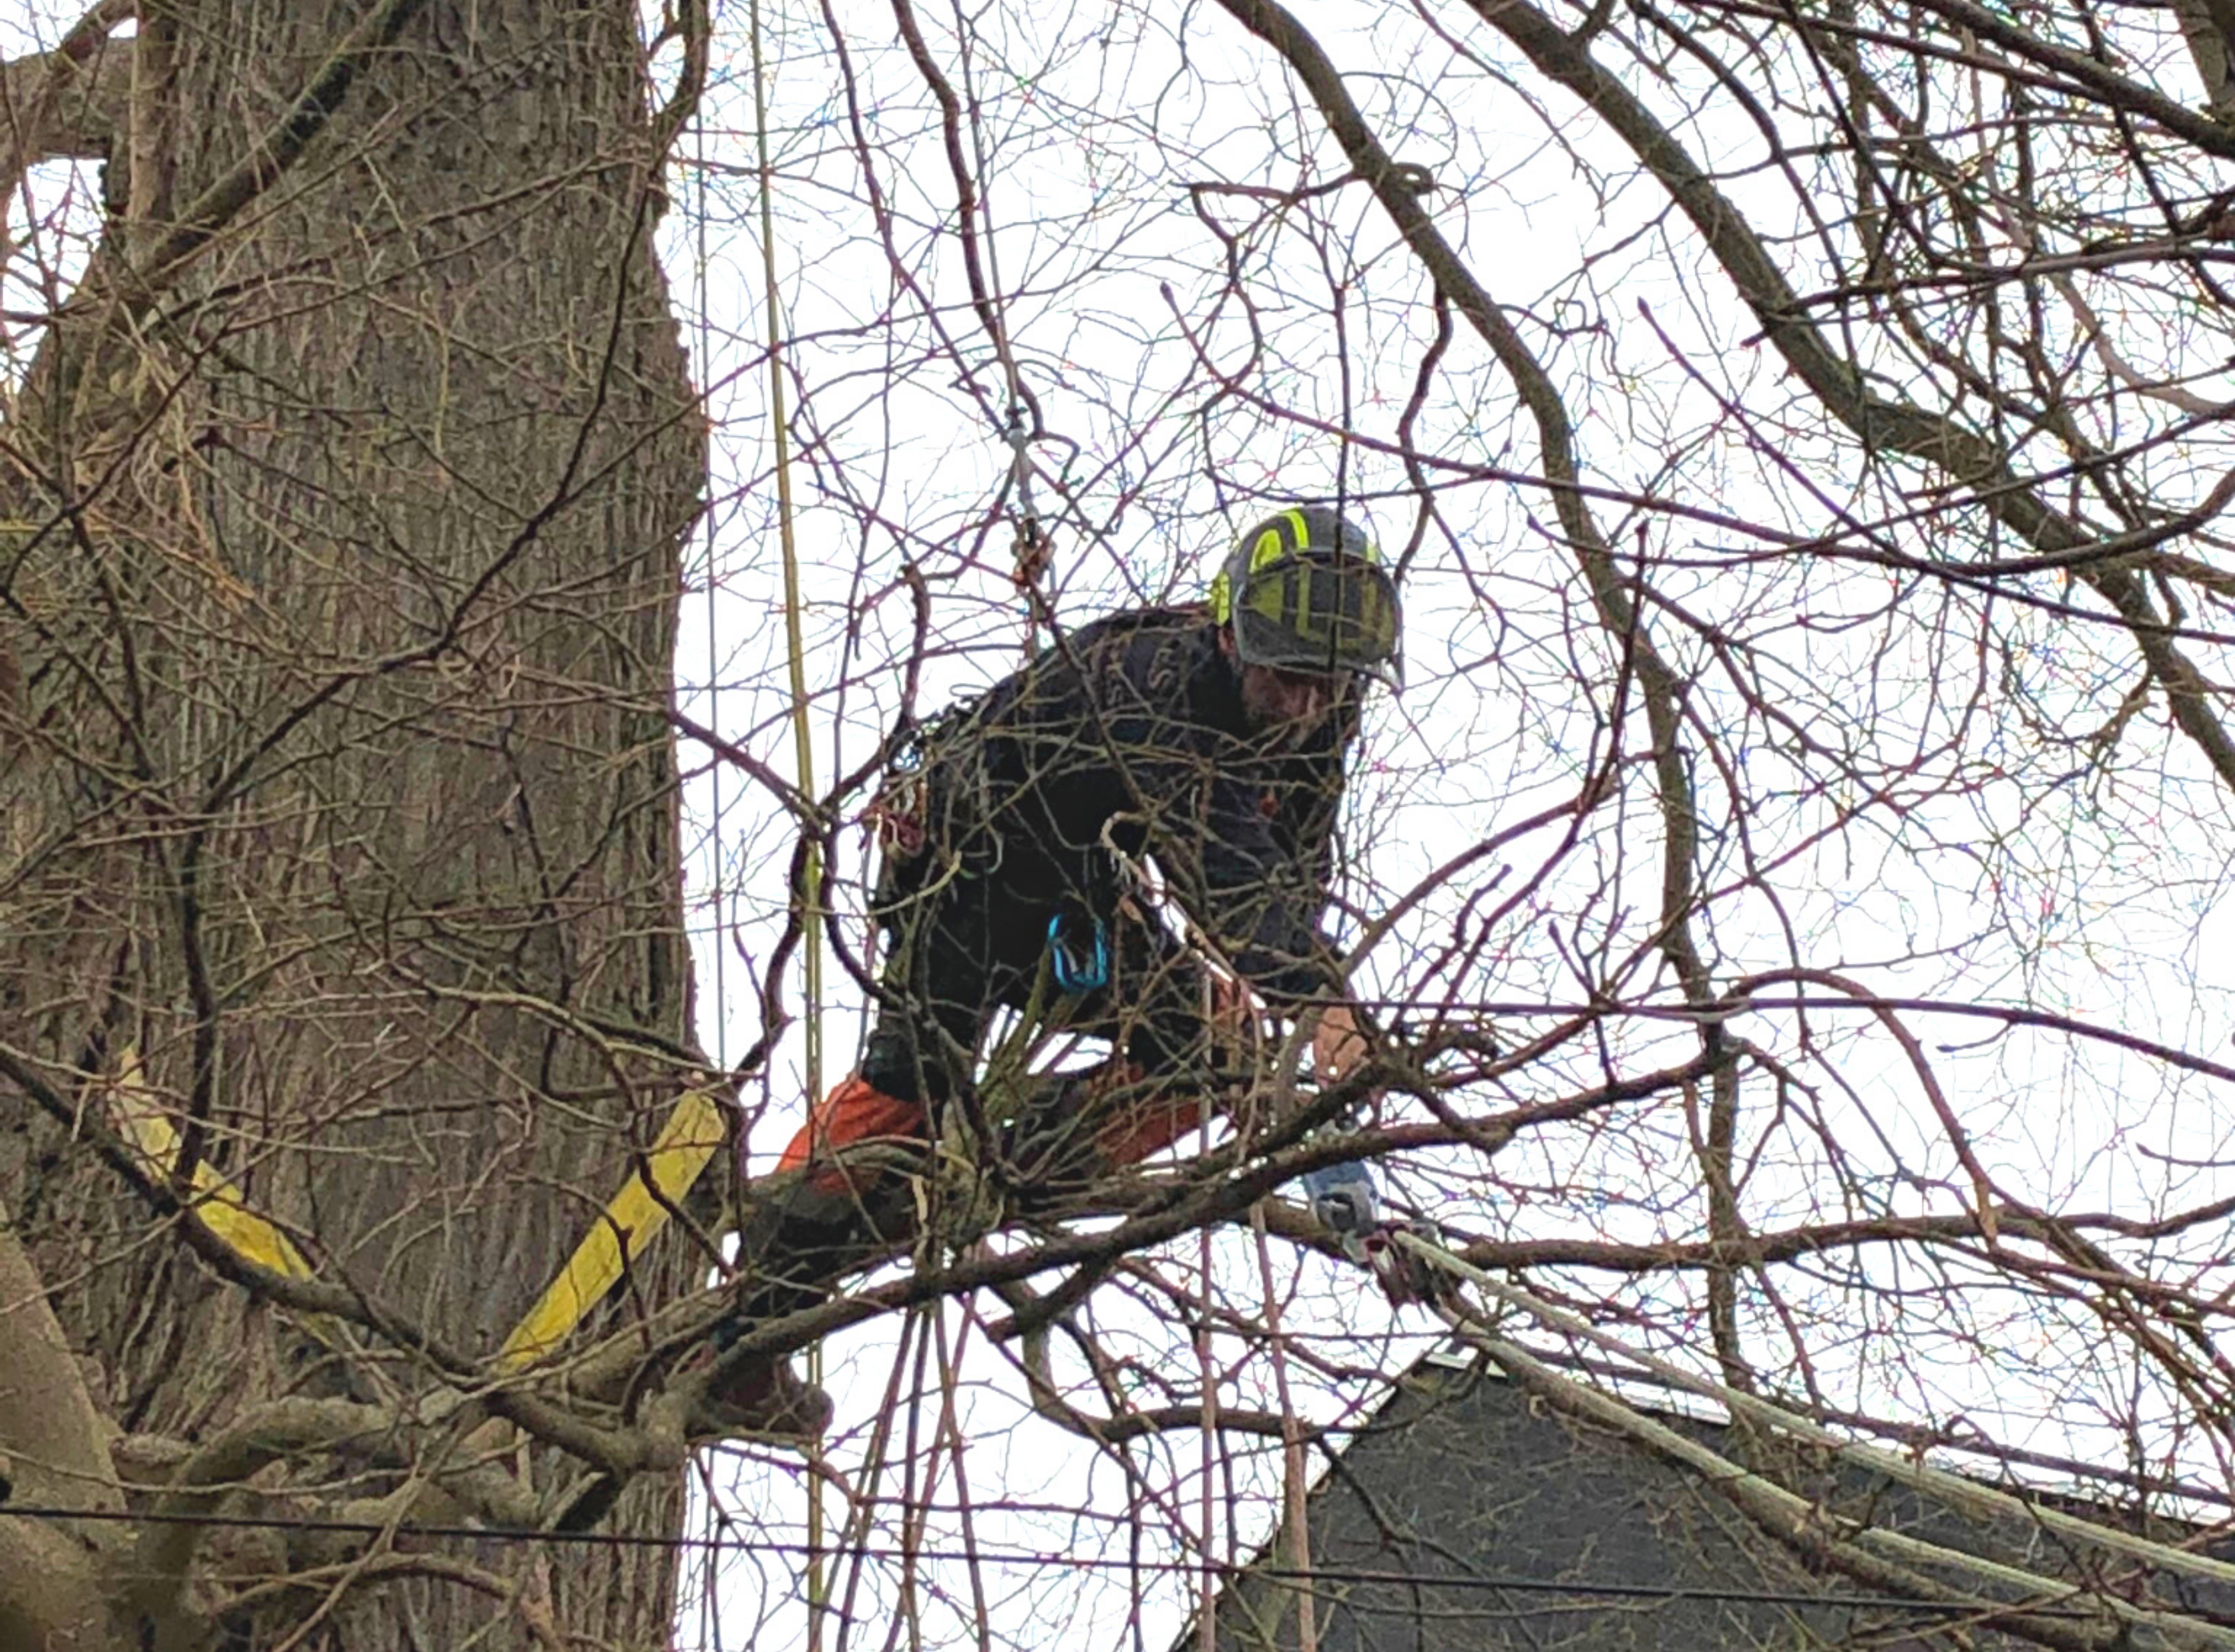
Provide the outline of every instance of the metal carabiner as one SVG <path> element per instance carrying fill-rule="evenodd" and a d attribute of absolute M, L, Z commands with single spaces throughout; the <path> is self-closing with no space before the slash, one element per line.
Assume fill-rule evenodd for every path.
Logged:
<path fill-rule="evenodd" d="M 1098 916 L 1088 914 L 1091 926 L 1091 945 L 1083 947 L 1076 942 L 1064 913 L 1059 911 L 1048 921 L 1047 941 L 1054 980 L 1059 989 L 1073 997 L 1107 987 L 1110 977 L 1109 944 L 1105 925 Z"/>

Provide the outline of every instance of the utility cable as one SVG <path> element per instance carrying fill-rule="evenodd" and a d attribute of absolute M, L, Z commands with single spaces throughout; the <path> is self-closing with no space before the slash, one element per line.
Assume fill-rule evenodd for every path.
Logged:
<path fill-rule="evenodd" d="M 1258 1577 L 1288 1583 L 1339 1583 L 1526 1593 L 1557 1596 L 1662 1602 L 1681 1601 L 1961 1616 L 1978 1614 L 1978 1604 L 1920 1601 L 1900 1596 L 1833 1594 L 1535 1577 L 1472 1570 L 1450 1573 L 1316 1565 L 1306 1571 L 1280 1565 L 1211 1561 L 1210 1569 L 1226 1578 Z M 110 1524 L 149 1524 L 484 1543 L 541 1543 L 565 1545 L 814 1557 L 827 1552 L 809 1543 L 777 1539 L 410 1524 L 273 1516 L 85 1511 L 52 1506 L 0 1504 L 0 1516 Z M 898 1564 L 979 1562 L 1021 1568 L 1196 1577 L 1206 1565 L 1203 1560 L 1089 1557 L 1070 1552 L 849 1544 L 843 1552 L 852 1557 Z M 2028 1608 L 2031 1616 L 2085 1617 L 2084 1611 Z"/>

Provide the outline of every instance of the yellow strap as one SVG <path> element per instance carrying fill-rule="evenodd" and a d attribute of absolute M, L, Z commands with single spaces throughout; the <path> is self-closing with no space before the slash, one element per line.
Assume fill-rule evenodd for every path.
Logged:
<path fill-rule="evenodd" d="M 241 1258 L 285 1277 L 308 1279 L 313 1274 L 308 1261 L 285 1232 L 247 1204 L 240 1192 L 205 1159 L 198 1161 L 192 1173 L 193 1197 L 188 1208 L 193 1217 Z M 111 1111 L 119 1132 L 139 1156 L 151 1177 L 167 1183 L 180 1150 L 180 1134 L 147 1086 L 136 1046 L 128 1043 L 121 1050 L 111 1090 Z M 328 1348 L 344 1349 L 349 1344 L 343 1327 L 324 1315 L 305 1315 L 303 1326 Z"/>
<path fill-rule="evenodd" d="M 308 1278 L 311 1271 L 305 1257 L 281 1229 L 247 1206 L 239 1190 L 202 1158 L 193 1166 L 192 1212 L 203 1225 L 242 1258 L 270 1271 L 290 1277 Z M 140 1156 L 150 1176 L 167 1182 L 176 1163 L 180 1138 L 170 1118 L 148 1090 L 136 1047 L 128 1043 L 121 1051 L 112 1089 L 112 1111 L 120 1132 Z"/>
<path fill-rule="evenodd" d="M 694 1089 L 679 1098 L 647 1156 L 650 1186 L 639 1166 L 627 1180 L 541 1297 L 508 1337 L 499 1359 L 504 1370 L 522 1370 L 564 1340 L 620 1278 L 626 1260 L 642 1254 L 667 1219 L 670 1206 L 685 1197 L 726 1137 L 722 1109 L 708 1092 Z M 239 1191 L 205 1160 L 193 1167 L 191 1214 L 241 1258 L 275 1273 L 297 1279 L 312 1276 L 307 1259 L 283 1230 L 248 1206 Z M 156 1180 L 167 1180 L 178 1159 L 180 1133 L 148 1088 L 135 1046 L 125 1046 L 109 1090 L 116 1128 Z M 310 1320 L 310 1328 L 330 1346 L 340 1346 L 339 1328 L 319 1317 Z"/>
<path fill-rule="evenodd" d="M 693 1090 L 681 1097 L 641 1166 L 637 1167 L 541 1298 L 510 1334 L 500 1355 L 500 1367 L 513 1372 L 527 1367 L 562 1341 L 618 1282 L 628 1259 L 641 1255 L 669 1216 L 669 1208 L 686 1194 L 726 1137 L 722 1108 L 707 1092 Z"/>

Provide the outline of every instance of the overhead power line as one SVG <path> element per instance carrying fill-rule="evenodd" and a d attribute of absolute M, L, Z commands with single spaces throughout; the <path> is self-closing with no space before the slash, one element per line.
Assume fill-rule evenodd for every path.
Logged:
<path fill-rule="evenodd" d="M 1156 1573 L 1198 1577 L 1206 1568 L 1203 1560 L 1109 1558 L 1046 1551 L 912 1548 L 849 1544 L 840 1550 L 774 1538 L 566 1531 L 469 1525 L 410 1524 L 277 1515 L 88 1511 L 54 1506 L 0 1504 L 0 1515 L 59 1520 L 200 1526 L 477 1542 L 528 1543 L 865 1559 L 898 1563 L 958 1562 L 1079 1571 Z M 1475 1571 L 1457 1574 L 1327 1566 L 1300 1569 L 1211 1561 L 1209 1569 L 1230 1577 L 1246 1576 L 1287 1583 L 1339 1583 L 1670 1603 L 1684 1601 L 1828 1609 L 1915 1612 L 1978 1617 L 2006 1608 L 2035 1616 L 2086 1616 L 2087 1613 L 2012 1603 L 1924 1602 L 1898 1596 L 1739 1589 L 1543 1577 Z"/>

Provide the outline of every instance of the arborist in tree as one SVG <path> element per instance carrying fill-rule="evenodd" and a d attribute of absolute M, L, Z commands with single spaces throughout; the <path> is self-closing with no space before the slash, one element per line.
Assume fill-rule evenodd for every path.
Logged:
<path fill-rule="evenodd" d="M 874 907 L 888 946 L 877 1013 L 857 1071 L 823 1100 L 780 1159 L 782 1169 L 803 1169 L 836 1148 L 876 1137 L 923 1137 L 956 1100 L 975 1101 L 985 1038 L 998 1009 L 1060 1008 L 1066 1029 L 1111 1042 L 1111 1058 L 990 1124 L 1002 1168 L 1026 1194 L 1138 1162 L 1198 1125 L 1204 1105 L 1240 1078 L 1258 1014 L 1314 1018 L 1313 1062 L 1321 1083 L 1337 1082 L 1366 1058 L 1367 1041 L 1320 921 L 1329 900 L 1334 831 L 1366 684 L 1397 677 L 1400 613 L 1395 586 L 1367 534 L 1333 508 L 1314 506 L 1277 511 L 1242 535 L 1200 604 L 1114 613 L 1073 633 L 970 705 L 933 724 L 878 802 L 884 862 Z M 1196 932 L 1190 947 L 1137 883 L 1148 859 Z"/>
<path fill-rule="evenodd" d="M 1399 668 L 1399 609 L 1395 586 L 1367 534 L 1334 509 L 1310 505 L 1277 511 L 1242 535 L 1201 603 L 1119 612 L 1072 633 L 976 700 L 925 725 L 871 807 L 883 853 L 872 908 L 888 944 L 875 1019 L 857 1070 L 823 1098 L 779 1159 L 780 1170 L 812 1172 L 746 1225 L 759 1280 L 735 1327 L 817 1300 L 875 1205 L 836 1154 L 877 1139 L 923 1142 L 963 1108 L 972 1150 L 991 1179 L 1026 1203 L 1147 1158 L 1222 1109 L 1244 1084 L 1264 1019 L 1310 1021 L 1314 1077 L 1338 1083 L 1367 1056 L 1367 1030 L 1320 922 L 1329 901 L 1333 836 L 1366 685 Z M 989 1093 L 985 1045 L 1002 1007 L 1111 1046 L 1106 1061 L 1006 1097 Z M 1404 1252 L 1391 1246 L 1369 1174 L 1348 1164 L 1310 1177 L 1307 1187 L 1322 1222 L 1401 1301 L 1422 1293 Z M 1151 861 L 1164 887 L 1160 899 L 1142 886 Z"/>

